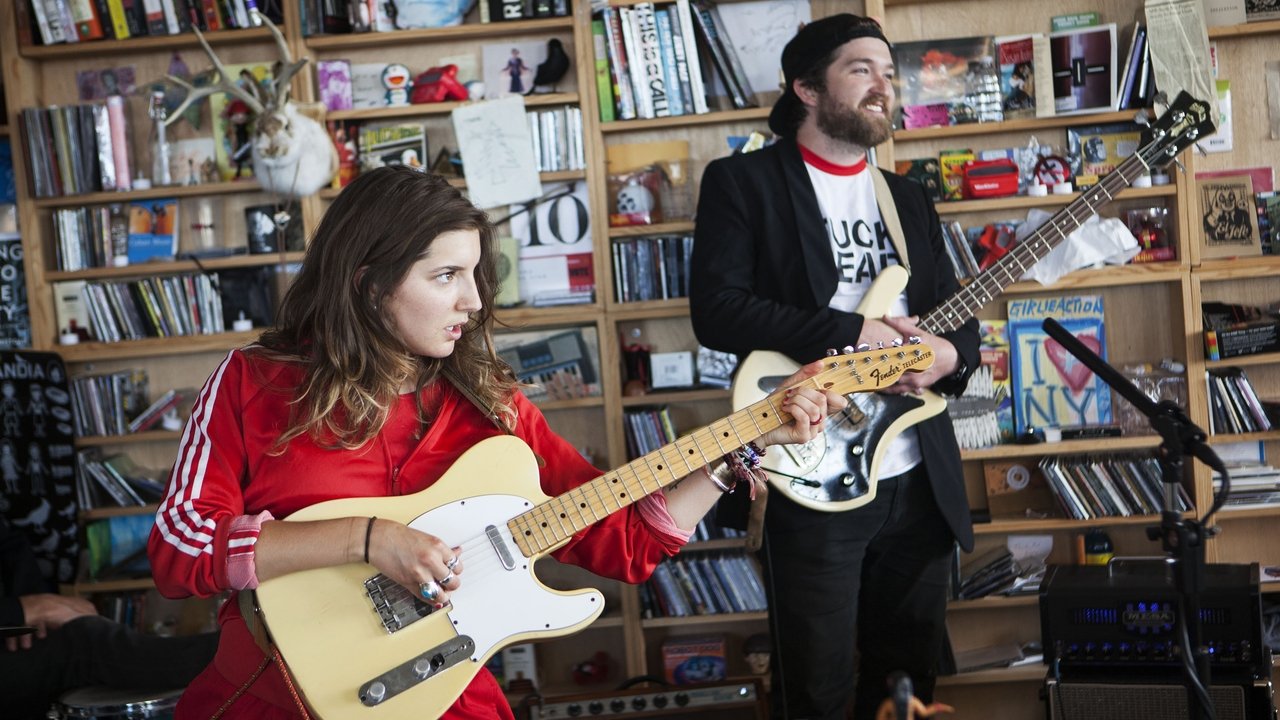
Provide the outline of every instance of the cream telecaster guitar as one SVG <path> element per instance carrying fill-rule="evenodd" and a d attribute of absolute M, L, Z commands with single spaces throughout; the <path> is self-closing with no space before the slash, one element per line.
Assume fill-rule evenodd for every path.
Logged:
<path fill-rule="evenodd" d="M 879 464 L 890 441 L 912 426 L 944 411 L 948 405 L 940 395 L 926 391 L 920 396 L 871 394 L 851 396 L 847 410 L 829 417 L 824 433 L 806 445 L 789 445 L 768 454 L 764 463 L 774 487 L 799 504 L 821 511 L 843 511 L 863 506 L 875 498 Z M 964 288 L 920 319 L 919 328 L 936 335 L 956 330 L 1048 253 L 1121 190 L 1154 167 L 1164 166 L 1193 142 L 1214 132 L 1208 104 L 1181 92 L 1169 109 L 1145 132 L 1142 146 L 1108 175 L 1086 191 Z M 734 408 L 750 405 L 799 366 L 780 352 L 753 352 L 745 358 L 736 375 L 732 388 Z M 881 272 L 855 311 L 868 317 L 883 317 L 906 286 L 907 272 L 899 266 L 892 266 Z"/>
<path fill-rule="evenodd" d="M 461 547 L 466 566 L 461 585 L 445 608 L 434 611 L 411 592 L 361 563 L 298 572 L 261 583 L 256 595 L 268 629 L 308 705 L 322 718 L 404 720 L 438 717 L 453 703 L 488 659 L 503 646 L 517 642 L 572 633 L 589 625 L 604 609 L 603 596 L 593 588 L 561 593 L 541 585 L 533 571 L 535 560 L 565 543 L 573 534 L 791 419 L 781 411 L 782 393 L 778 392 L 556 498 L 541 494 L 536 461 L 526 444 L 510 436 L 492 437 L 470 448 L 431 488 L 410 496 L 344 499 L 320 503 L 293 514 L 288 521 L 374 516 L 400 521 Z M 831 357 L 820 373 L 801 384 L 845 394 L 873 392 L 894 383 L 904 372 L 925 370 L 933 364 L 933 350 L 918 342 L 903 347 Z"/>

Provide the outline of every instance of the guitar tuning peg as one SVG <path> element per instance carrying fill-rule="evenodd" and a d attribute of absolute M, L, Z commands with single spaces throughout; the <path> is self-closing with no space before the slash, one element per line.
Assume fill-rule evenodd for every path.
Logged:
<path fill-rule="evenodd" d="M 892 342 L 892 347 L 902 347 L 904 343 L 903 338 L 895 338 Z"/>
<path fill-rule="evenodd" d="M 845 345 L 842 350 L 843 354 L 852 354 L 855 352 L 855 348 L 850 345 Z"/>
<path fill-rule="evenodd" d="M 859 352 L 866 352 L 870 350 L 871 346 L 867 343 L 861 343 L 855 348 Z"/>
<path fill-rule="evenodd" d="M 909 344 L 917 345 L 922 343 L 922 338 L 918 336 L 909 336 L 908 339 Z"/>
<path fill-rule="evenodd" d="M 878 341 L 876 345 L 876 349 L 884 349 L 884 342 L 882 341 Z"/>
<path fill-rule="evenodd" d="M 1185 167 L 1179 158 L 1175 157 L 1172 162 L 1178 167 L 1179 171 L 1184 174 L 1187 172 Z"/>
<path fill-rule="evenodd" d="M 1151 121 L 1151 117 L 1145 108 L 1137 112 L 1134 117 L 1133 122 L 1144 127 L 1150 127 Z"/>
<path fill-rule="evenodd" d="M 834 348 L 828 348 L 825 352 L 826 357 L 831 357 L 835 356 L 839 354 L 838 350 Z"/>

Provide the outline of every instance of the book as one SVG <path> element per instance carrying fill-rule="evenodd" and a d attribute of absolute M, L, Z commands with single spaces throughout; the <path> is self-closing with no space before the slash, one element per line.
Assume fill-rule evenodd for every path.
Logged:
<path fill-rule="evenodd" d="M 1125 159 L 1133 155 L 1141 144 L 1141 127 L 1134 123 L 1117 123 L 1111 124 L 1073 127 L 1067 128 L 1067 154 L 1077 188 L 1095 184 L 1102 177 L 1113 171 Z"/>
<path fill-rule="evenodd" d="M 425 126 L 421 123 L 408 122 L 386 125 L 360 125 L 357 144 L 359 155 L 359 166 L 362 171 L 393 165 L 405 165 L 419 169 L 423 169 L 429 158 L 428 140 Z"/>
<path fill-rule="evenodd" d="M 595 327 L 583 326 L 565 330 L 501 333 L 494 336 L 494 346 L 500 358 L 512 368 L 518 380 L 532 386 L 523 389 L 527 397 L 535 401 L 544 399 L 559 400 L 599 396 L 601 392 L 600 379 L 597 372 L 599 353 L 599 344 Z"/>
<path fill-rule="evenodd" d="M 723 28 L 723 21 L 719 19 L 717 6 L 702 0 L 690 0 L 690 9 L 697 37 L 705 54 L 710 60 L 734 108 L 743 109 L 758 106 L 754 92 L 750 86 L 732 43 L 727 37 Z"/>
<path fill-rule="evenodd" d="M 319 99 L 328 111 L 353 109 L 353 96 L 351 72 L 351 64 L 346 60 L 318 60 L 316 64 L 316 81 L 319 92 Z"/>
<path fill-rule="evenodd" d="M 25 277 L 23 266 L 23 254 L 20 235 L 12 233 L 2 233 L 0 237 L 0 349 L 11 349 L 31 347 L 31 324 Z"/>
<path fill-rule="evenodd" d="M 895 162 L 895 172 L 918 183 L 925 188 L 927 196 L 936 203 L 943 200 L 942 181 L 938 159 L 930 157 L 907 160 L 900 160 Z"/>
<path fill-rule="evenodd" d="M 1087 347 L 1106 360 L 1106 336 L 1102 295 L 1073 296 L 1013 299 L 1008 302 L 1007 310 L 1015 434 L 1020 435 L 1029 429 L 1107 424 L 1112 422 L 1111 390 L 1105 383 L 1044 331 L 1042 325 L 1044 318 L 1053 317 Z"/>
<path fill-rule="evenodd" d="M 901 110 L 907 127 L 924 127 L 930 125 L 952 125 L 978 121 L 986 103 L 986 84 L 993 81 L 996 91 L 994 101 L 998 111 L 1000 102 L 998 72 L 995 65 L 996 49 L 994 36 L 978 36 L 905 42 L 895 44 L 893 48 Z M 937 109 L 944 106 L 947 114 L 945 123 Z"/>
<path fill-rule="evenodd" d="M 350 68 L 350 79 L 353 109 L 363 109 L 384 107 L 388 104 L 386 96 L 387 89 L 382 85 L 382 75 L 389 63 L 351 63 Z"/>
<path fill-rule="evenodd" d="M 1208 177 L 1197 177 L 1196 183 L 1202 213 L 1201 258 L 1244 257 L 1257 256 L 1262 254 L 1254 190 L 1253 179 L 1249 174 Z"/>
<path fill-rule="evenodd" d="M 212 134 L 215 140 L 215 166 L 221 181 L 231 181 L 243 178 L 252 178 L 254 174 L 250 143 L 254 132 L 255 120 L 247 105 L 242 101 L 226 93 L 214 93 L 209 96 L 209 111 L 212 122 Z M 271 75 L 270 65 L 263 63 L 226 64 L 226 71 L 241 87 L 260 86 L 270 82 Z M 252 91 L 262 92 L 259 87 L 254 87 Z M 121 174 L 117 168 L 117 178 Z"/>
<path fill-rule="evenodd" d="M 175 198 L 162 199 L 138 200 L 129 203 L 128 249 L 127 254 L 129 265 L 155 260 L 172 260 L 178 253 L 179 204 Z"/>
<path fill-rule="evenodd" d="M 1115 107 L 1116 79 L 1116 24 L 1110 24 L 1052 33 L 1050 37 L 1050 51 L 1056 114 L 1060 115 L 1107 111 Z"/>
<path fill-rule="evenodd" d="M 1006 120 L 1022 118 L 1050 116 L 1054 114 L 1053 98 L 1049 91 L 1052 81 L 1048 36 L 1041 34 L 1019 36 L 1005 36 L 995 38 L 997 61 L 999 73 L 1003 115 Z"/>
<path fill-rule="evenodd" d="M 1214 82 L 1217 99 L 1218 114 L 1216 132 L 1196 145 L 1206 153 L 1230 152 L 1233 148 L 1231 84 L 1229 80 L 1219 79 Z"/>
<path fill-rule="evenodd" d="M 545 185 L 545 197 L 558 196 L 554 200 L 538 203 L 530 210 L 524 206 L 512 206 L 510 225 L 511 234 L 519 243 L 519 284 L 521 300 L 534 306 L 545 305 L 590 303 L 594 295 L 595 285 L 587 189 L 584 183 L 576 182 Z"/>

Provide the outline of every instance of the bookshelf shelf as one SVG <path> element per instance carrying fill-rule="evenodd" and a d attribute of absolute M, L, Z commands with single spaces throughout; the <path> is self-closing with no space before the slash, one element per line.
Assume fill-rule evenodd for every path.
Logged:
<path fill-rule="evenodd" d="M 993 610 L 1005 610 L 1010 608 L 1038 606 L 1039 596 L 1035 594 L 1027 594 L 1009 597 L 996 597 L 992 596 L 971 600 L 958 600 L 949 602 L 947 606 L 948 611 Z"/>
<path fill-rule="evenodd" d="M 565 171 L 545 172 L 539 173 L 540 180 L 545 183 L 578 180 L 585 180 L 586 174 L 583 170 L 569 170 Z M 327 200 L 332 200 L 340 194 L 342 188 L 325 188 L 317 193 L 318 197 Z M 451 185 L 458 188 L 467 188 L 466 178 L 450 178 L 447 182 Z"/>
<path fill-rule="evenodd" d="M 288 252 L 290 253 L 249 254 L 224 257 L 201 259 L 198 264 L 194 259 L 183 259 L 166 262 L 153 262 L 123 266 L 74 271 L 50 271 L 45 276 L 51 281 L 58 281 L 80 279 L 111 279 L 125 277 L 142 277 L 172 273 L 188 272 L 203 269 L 212 271 L 229 268 L 254 267 L 302 262 L 304 252 Z"/>
<path fill-rule="evenodd" d="M 1212 369 L 1226 367 L 1267 365 L 1280 363 L 1280 352 L 1270 352 L 1232 357 L 1219 360 L 1205 360 L 1206 369 Z"/>
<path fill-rule="evenodd" d="M 1280 517 L 1280 504 L 1266 506 L 1248 506 L 1235 509 L 1228 507 L 1224 508 L 1215 514 L 1214 518 L 1218 520 L 1229 519 L 1242 519 L 1265 518 Z"/>
<path fill-rule="evenodd" d="M 698 541 L 689 543 L 680 549 L 682 553 L 689 552 L 702 552 L 726 550 L 740 550 L 744 549 L 744 538 L 722 538 L 720 539 Z"/>
<path fill-rule="evenodd" d="M 678 403 L 689 403 L 721 400 L 728 401 L 732 398 L 729 390 L 717 388 L 666 392 L 653 392 L 638 396 L 623 396 L 621 405 L 628 407 Z"/>
<path fill-rule="evenodd" d="M 123 592 L 142 590 L 149 590 L 155 587 L 154 581 L 149 577 L 141 578 L 106 581 L 86 581 L 60 586 L 61 594 L 80 595 L 86 595 L 100 593 Z"/>
<path fill-rule="evenodd" d="M 1210 434 L 1208 440 L 1210 444 L 1222 444 L 1243 442 L 1270 441 L 1275 441 L 1280 440 L 1280 431 L 1272 430 L 1273 431 L 1245 433 L 1216 433 Z"/>
<path fill-rule="evenodd" d="M 976 671 L 949 676 L 942 676 L 937 679 L 938 686 L 953 686 L 1010 683 L 1043 682 L 1047 671 L 1042 663 L 1037 663 L 1032 665 Z"/>
<path fill-rule="evenodd" d="M 772 105 L 763 107 L 738 110 L 708 112 L 708 113 L 659 118 L 617 121 L 600 124 L 600 132 L 607 134 L 659 130 L 704 125 L 725 124 L 739 122 L 749 122 L 767 119 Z"/>
<path fill-rule="evenodd" d="M 1137 110 L 1025 119 L 987 123 L 973 123 L 949 126 L 896 130 L 893 136 L 895 142 L 909 142 L 984 135 L 995 135 L 1022 132 L 1032 132 L 1051 129 L 1100 124 L 1131 122 L 1135 119 Z"/>
<path fill-rule="evenodd" d="M 182 436 L 180 431 L 154 430 L 122 435 L 107 435 L 79 437 L 75 439 L 74 445 L 79 448 L 98 447 L 147 443 L 155 443 L 176 441 Z"/>
<path fill-rule="evenodd" d="M 87 521 L 99 520 L 114 517 L 145 515 L 155 514 L 158 509 L 158 504 L 149 504 L 144 506 L 110 507 L 94 508 L 81 513 L 82 520 Z"/>
<path fill-rule="evenodd" d="M 210 335 L 198 335 L 167 338 L 151 338 L 112 343 L 94 342 L 58 347 L 57 351 L 67 363 L 71 363 L 183 355 L 214 351 L 227 351 L 246 344 L 256 339 L 261 330 L 256 329 L 245 332 L 227 332 Z"/>
<path fill-rule="evenodd" d="M 1160 439 L 1157 435 L 1079 440 L 1071 440 L 1054 443 L 1040 443 L 1027 445 L 1009 444 L 980 449 L 962 450 L 961 456 L 964 461 L 979 460 L 998 460 L 1002 459 L 1036 457 L 1051 455 L 1083 454 L 1102 452 L 1117 452 L 1153 448 L 1159 444 Z"/>
<path fill-rule="evenodd" d="M 580 325 L 589 322 L 595 318 L 598 311 L 597 304 L 583 304 L 542 307 L 518 307 L 498 309 L 495 314 L 499 322 L 509 326 L 514 330 L 565 325 Z"/>
<path fill-rule="evenodd" d="M 1176 262 L 1166 263 L 1140 263 L 1102 269 L 1089 269 L 1072 272 L 1051 285 L 1045 285 L 1032 281 L 1023 281 L 1011 284 L 1003 290 L 1003 295 L 1017 295 L 1083 289 L 1165 283 L 1180 283 L 1185 276 L 1182 266 Z"/>
<path fill-rule="evenodd" d="M 672 222 L 643 225 L 615 227 L 610 227 L 608 233 L 610 238 L 623 238 L 655 235 L 688 234 L 693 232 L 695 224 L 691 221 L 678 221 Z"/>
<path fill-rule="evenodd" d="M 609 312 L 612 319 L 617 320 L 631 320 L 681 317 L 688 316 L 689 306 L 687 298 L 675 298 L 673 299 L 624 303 L 616 303 L 610 306 Z"/>
<path fill-rule="evenodd" d="M 472 103 L 468 101 L 459 101 L 389 107 L 329 111 L 326 116 L 326 120 L 348 120 L 367 121 L 440 115 L 447 115 L 456 109 Z M 534 107 L 579 104 L 580 97 L 578 93 L 551 93 L 547 94 L 526 96 L 524 100 L 526 107 Z"/>
<path fill-rule="evenodd" d="M 1270 21 L 1256 22 L 1237 25 L 1212 27 L 1208 28 L 1208 36 L 1210 40 L 1247 37 L 1271 34 L 1280 34 L 1280 19 Z"/>
<path fill-rule="evenodd" d="M 736 623 L 759 622 L 767 619 L 767 612 L 747 612 L 745 613 L 727 613 L 698 615 L 682 617 L 670 617 L 646 619 L 641 620 L 642 629 L 649 629 L 694 626 L 700 628 L 707 625 Z"/>
<path fill-rule="evenodd" d="M 0 124 L 0 136 L 6 136 L 10 135 L 10 126 L 7 124 Z"/>
<path fill-rule="evenodd" d="M 120 40 L 105 40 L 65 44 L 19 46 L 19 54 L 25 58 L 44 60 L 89 56 L 114 55 L 132 53 L 146 53 L 162 50 L 198 48 L 199 44 L 194 32 L 177 35 L 150 36 Z M 204 33 L 205 40 L 213 47 L 269 41 L 273 39 L 267 27 L 246 29 L 235 29 Z"/>
<path fill-rule="evenodd" d="M 1061 518 L 1056 518 L 1037 520 L 998 520 L 987 523 L 975 523 L 973 527 L 975 535 L 1000 535 L 1027 532 L 1068 532 L 1100 527 L 1147 525 L 1158 525 L 1161 520 L 1159 516 L 1153 515 L 1123 517 L 1102 517 L 1085 520 L 1076 520 Z M 1187 513 L 1185 517 L 1192 517 L 1192 513 Z"/>
<path fill-rule="evenodd" d="M 969 200 L 942 202 L 936 204 L 937 212 L 942 216 L 966 213 L 976 213 L 1006 210 L 1028 210 L 1034 208 L 1045 208 L 1068 205 L 1080 197 L 1080 193 L 1073 193 L 1069 195 L 1052 195 L 1045 197 L 1018 196 L 983 200 Z M 1144 188 L 1127 188 L 1116 195 L 1116 201 L 1144 199 L 1175 196 L 1177 192 L 1176 186 L 1171 184 Z"/>
<path fill-rule="evenodd" d="M 534 403 L 538 408 L 544 412 L 563 410 L 602 407 L 605 401 L 602 396 L 594 397 L 577 398 L 562 400 L 557 400 L 535 401 Z"/>
<path fill-rule="evenodd" d="M 1246 263 L 1236 259 L 1204 260 L 1195 271 L 1199 280 L 1212 282 L 1259 278 L 1268 278 L 1280 275 L 1280 257 L 1276 256 L 1248 258 Z"/>
<path fill-rule="evenodd" d="M 261 193 L 263 189 L 257 181 L 224 182 L 193 185 L 182 185 L 155 187 L 144 190 L 136 190 L 113 192 L 100 192 L 32 199 L 34 207 L 45 208 L 74 207 L 88 205 L 118 203 L 159 198 L 181 198 L 214 195 Z"/>
<path fill-rule="evenodd" d="M 309 49 L 318 51 L 347 50 L 363 48 L 378 48 L 393 44 L 399 45 L 418 43 L 443 42 L 475 38 L 491 38 L 516 35 L 549 33 L 555 31 L 571 32 L 573 28 L 573 17 L 566 17 L 487 23 L 471 23 L 448 27 L 422 29 L 325 35 L 317 35 L 304 38 L 303 42 Z"/>

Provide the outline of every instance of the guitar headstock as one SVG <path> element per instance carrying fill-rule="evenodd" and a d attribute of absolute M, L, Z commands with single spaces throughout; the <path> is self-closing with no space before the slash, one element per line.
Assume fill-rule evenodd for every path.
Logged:
<path fill-rule="evenodd" d="M 1212 116 L 1212 107 L 1209 102 L 1196 99 L 1185 91 L 1181 91 L 1165 112 L 1143 132 L 1141 148 L 1138 153 L 1152 166 L 1162 166 L 1173 160 L 1179 153 L 1195 142 L 1212 134 L 1216 129 L 1215 120 Z"/>
<path fill-rule="evenodd" d="M 844 353 L 830 356 L 823 360 L 823 371 L 805 381 L 815 383 L 819 388 L 843 394 L 858 392 L 876 392 L 893 384 L 906 372 L 921 372 L 933 366 L 935 358 L 932 349 L 918 338 L 914 337 L 906 341 L 899 340 L 889 347 L 864 350 L 847 349 Z"/>

